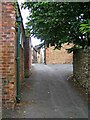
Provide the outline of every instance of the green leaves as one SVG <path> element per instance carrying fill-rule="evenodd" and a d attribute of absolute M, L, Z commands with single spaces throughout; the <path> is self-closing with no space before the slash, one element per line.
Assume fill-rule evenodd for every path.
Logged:
<path fill-rule="evenodd" d="M 80 31 L 83 33 L 90 33 L 90 20 L 88 20 L 88 22 L 86 24 L 84 23 L 83 22 L 80 26 Z"/>
<path fill-rule="evenodd" d="M 83 21 L 88 21 L 86 20 L 90 19 L 90 3 L 81 2 L 81 3 L 76 2 L 76 3 L 69 2 L 63 3 L 65 2 L 26 2 L 22 5 L 24 9 L 25 8 L 28 8 L 30 12 L 29 18 L 28 16 L 29 21 L 27 24 L 27 28 L 30 32 L 32 36 L 36 37 L 42 41 L 46 41 L 47 44 L 55 44 L 55 48 L 60 48 L 62 43 L 72 43 L 75 45 L 82 46 L 83 49 L 88 43 L 89 36 L 86 33 L 84 37 L 83 38 L 83 33 L 82 31 L 86 32 L 85 31 L 89 32 L 90 30 L 90 29 L 88 30 L 89 25 L 87 24 L 88 23 L 84 24 Z M 83 24 L 81 24 L 82 22 Z M 78 48 L 80 48 L 79 46 Z"/>

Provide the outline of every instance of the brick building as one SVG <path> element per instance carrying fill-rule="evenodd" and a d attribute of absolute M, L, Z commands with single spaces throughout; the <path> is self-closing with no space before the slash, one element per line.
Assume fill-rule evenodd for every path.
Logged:
<path fill-rule="evenodd" d="M 21 82 L 24 78 L 24 70 L 25 72 L 24 65 L 24 60 L 25 62 L 24 55 L 24 50 L 25 34 L 23 25 L 23 21 L 20 12 L 19 5 L 17 3 L 9 2 L 3 2 L 1 3 L 0 4 L 0 81 L 2 81 L 2 103 L 3 107 L 7 107 L 8 108 L 13 107 L 16 100 L 19 101 L 20 99 L 20 94 Z"/>
<path fill-rule="evenodd" d="M 32 47 L 31 38 L 27 37 L 26 36 L 26 40 L 24 42 L 24 50 L 25 48 L 24 57 L 24 69 L 25 73 L 24 71 L 25 77 L 29 77 L 30 72 L 32 67 L 31 64 L 32 66 Z"/>
<path fill-rule="evenodd" d="M 38 59 L 37 57 L 38 51 L 34 46 L 33 48 L 33 52 L 32 50 L 33 54 L 32 57 L 33 55 L 32 62 L 33 63 L 37 63 L 38 62 L 37 58 Z"/>
<path fill-rule="evenodd" d="M 48 64 L 61 64 L 72 63 L 73 61 L 73 54 L 72 53 L 68 54 L 66 49 L 70 48 L 72 45 L 73 44 L 70 45 L 64 44 L 61 49 L 62 50 L 56 50 L 58 49 L 54 50 L 54 46 L 50 46 L 49 48 L 46 48 L 45 53 L 45 63 Z"/>

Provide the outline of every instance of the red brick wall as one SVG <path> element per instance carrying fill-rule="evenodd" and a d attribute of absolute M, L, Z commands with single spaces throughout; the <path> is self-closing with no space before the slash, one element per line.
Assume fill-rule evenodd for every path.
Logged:
<path fill-rule="evenodd" d="M 70 47 L 73 45 L 70 45 L 64 44 L 62 48 L 60 49 L 62 50 L 56 50 L 58 49 L 54 50 L 54 47 L 50 47 L 46 49 L 46 64 L 59 64 L 72 63 L 73 59 L 73 57 L 72 53 L 70 54 L 69 55 L 65 49 Z"/>
<path fill-rule="evenodd" d="M 2 64 L 0 61 L 0 70 L 2 70 L 2 78 L 1 76 L 2 82 L 2 93 L 3 97 L 2 98 L 3 106 L 7 107 L 11 107 L 14 103 L 16 95 L 16 59 L 15 61 L 16 55 L 16 34 L 15 25 L 16 19 L 16 15 L 14 7 L 14 3 L 6 3 L 8 2 L 4 3 L 3 1 L 2 6 L 2 41 L 1 39 L 0 43 L 2 47 L 2 54 L 0 56 L 2 56 Z"/>
<path fill-rule="evenodd" d="M 24 80 L 24 58 L 25 60 L 24 53 L 24 49 L 26 53 L 26 49 L 24 47 L 24 43 L 26 40 L 24 29 L 23 22 L 22 22 L 20 26 L 20 80 L 22 85 L 22 81 Z M 22 35 L 21 36 L 21 34 L 22 34 Z"/>
<path fill-rule="evenodd" d="M 24 51 L 22 47 L 20 47 L 20 77 L 21 83 L 24 79 Z"/>
<path fill-rule="evenodd" d="M 31 39 L 29 42 L 29 70 L 31 70 L 32 66 L 32 52 L 31 43 Z M 30 38 L 29 37 L 29 39 L 30 39 Z"/>
<path fill-rule="evenodd" d="M 0 4 L 0 18 L 3 18 L 1 19 L 0 20 L 0 34 L 2 39 L 0 39 L 0 80 L 2 80 L 2 97 L 3 107 L 7 107 L 8 108 L 13 107 L 14 104 L 16 99 L 16 43 L 17 39 L 16 28 L 16 17 L 15 4 L 12 2 L 8 3 L 10 2 L 4 2 L 6 3 L 2 2 L 4 3 Z M 24 50 L 21 46 L 20 51 L 20 80 L 22 81 L 24 78 Z M 21 24 L 21 30 L 23 33 L 24 35 L 23 28 L 24 30 L 23 25 L 24 24 Z M 25 34 L 24 37 L 25 39 Z"/>
<path fill-rule="evenodd" d="M 34 48 L 33 51 L 33 63 L 37 63 L 37 52 Z"/>
<path fill-rule="evenodd" d="M 26 38 L 26 40 L 24 42 L 24 50 L 25 48 L 24 57 L 24 67 L 25 77 L 29 77 L 29 75 L 31 68 L 32 61 L 31 58 L 32 53 L 31 46 L 31 42 L 30 38 Z"/>
<path fill-rule="evenodd" d="M 2 4 L 0 2 L 0 111 L 2 111 Z M 2 116 L 2 112 L 0 112 L 0 119 Z"/>

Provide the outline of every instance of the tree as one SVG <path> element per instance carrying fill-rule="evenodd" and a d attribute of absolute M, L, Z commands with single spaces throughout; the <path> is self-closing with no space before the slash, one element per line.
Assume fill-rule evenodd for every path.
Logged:
<path fill-rule="evenodd" d="M 36 37 L 42 41 L 45 41 L 46 44 L 55 44 L 55 48 L 61 48 L 61 45 L 64 43 L 73 43 L 74 45 L 70 50 L 70 52 L 76 49 L 83 48 L 88 46 L 88 41 L 90 38 L 89 34 L 85 33 L 87 34 L 82 33 L 79 29 L 80 29 L 80 24 L 87 21 L 89 18 L 90 20 L 90 3 L 80 2 L 73 3 L 65 2 L 67 3 L 61 2 L 26 2 L 21 6 L 29 9 L 30 13 L 30 14 L 28 18 L 29 22 L 27 24 L 27 28 L 31 33 L 32 36 Z"/>
<path fill-rule="evenodd" d="M 83 33 L 90 33 L 90 21 L 89 19 L 87 23 L 82 23 L 80 26 L 80 31 Z"/>

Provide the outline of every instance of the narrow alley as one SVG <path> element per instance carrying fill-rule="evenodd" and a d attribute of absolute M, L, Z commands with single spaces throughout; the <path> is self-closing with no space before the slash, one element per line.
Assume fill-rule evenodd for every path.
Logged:
<path fill-rule="evenodd" d="M 22 99 L 20 105 L 15 106 L 15 110 L 5 110 L 5 112 L 3 112 L 3 117 L 10 118 L 88 118 L 88 105 L 80 95 L 79 92 L 77 92 L 73 86 L 68 80 L 68 78 L 72 75 L 73 69 L 73 68 L 72 64 L 61 64 L 50 65 L 38 64 L 34 64 L 33 63 L 31 76 L 27 79 L 25 79 L 25 81 L 23 84 L 22 91 L 22 95 L 21 93 Z"/>

